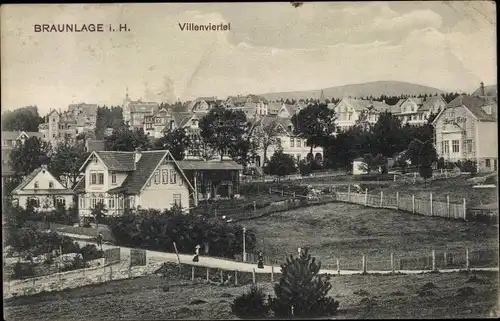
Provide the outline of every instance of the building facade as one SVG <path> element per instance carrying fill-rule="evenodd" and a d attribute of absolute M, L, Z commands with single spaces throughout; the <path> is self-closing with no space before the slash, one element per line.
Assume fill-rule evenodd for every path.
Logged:
<path fill-rule="evenodd" d="M 14 201 L 21 207 L 25 209 L 29 202 L 36 211 L 50 211 L 54 210 L 58 203 L 66 208 L 73 206 L 73 198 L 74 194 L 72 190 L 67 188 L 50 173 L 45 165 L 43 166 L 35 170 L 26 177 L 20 185 L 19 185 L 13 190 L 12 194 Z"/>
<path fill-rule="evenodd" d="M 475 161 L 479 171 L 497 171 L 498 147 L 497 106 L 496 97 L 473 96 L 461 95 L 456 98 L 448 104 L 437 116 L 433 122 L 435 133 L 435 146 L 438 156 L 450 162 L 469 160 Z"/>
<path fill-rule="evenodd" d="M 333 109 L 337 116 L 336 126 L 338 132 L 344 131 L 354 126 L 361 118 L 359 117 L 365 117 L 364 121 L 371 125 L 375 124 L 378 120 L 380 113 L 390 110 L 390 106 L 384 102 L 349 98 L 344 98 L 336 104 L 328 103 L 328 107 Z"/>
<path fill-rule="evenodd" d="M 108 215 L 121 215 L 125 210 L 142 209 L 169 209 L 176 205 L 180 206 L 187 212 L 190 206 L 190 197 L 194 197 L 194 188 L 186 178 L 183 171 L 179 168 L 178 164 L 168 151 L 139 151 L 133 152 L 117 152 L 103 151 L 93 152 L 85 162 L 81 169 L 83 177 L 75 187 L 75 192 L 78 196 L 78 208 L 81 216 L 89 216 L 98 203 L 103 203 L 107 210 Z"/>
<path fill-rule="evenodd" d="M 401 100 L 391 109 L 392 114 L 399 118 L 402 124 L 416 125 L 417 126 L 426 124 L 431 114 L 435 114 L 444 109 L 447 104 L 443 97 L 440 95 L 422 98 L 409 98 Z"/>

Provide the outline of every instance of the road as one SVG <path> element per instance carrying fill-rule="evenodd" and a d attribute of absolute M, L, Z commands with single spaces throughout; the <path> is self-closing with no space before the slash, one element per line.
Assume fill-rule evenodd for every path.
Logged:
<path fill-rule="evenodd" d="M 256 264 L 250 263 L 239 262 L 227 259 L 203 256 L 199 256 L 199 262 L 192 262 L 193 255 L 179 254 L 180 263 L 195 266 L 214 268 L 243 272 L 251 272 L 255 270 L 256 273 L 280 273 L 281 269 L 279 266 L 275 266 L 265 265 L 263 269 L 258 269 Z M 173 253 L 147 250 L 147 263 L 172 262 L 178 262 L 177 254 Z M 323 269 L 318 273 L 323 274 L 330 274 L 351 275 L 362 274 L 362 271 L 348 270 L 335 270 Z M 396 270 L 396 272 L 406 274 L 416 274 L 433 272 L 430 270 Z M 121 258 L 128 258 L 130 254 L 130 248 L 126 247 L 120 247 L 120 254 Z M 476 268 L 470 270 L 472 271 L 499 271 L 498 267 L 494 268 Z M 393 272 L 389 271 L 385 271 L 369 270 L 366 272 L 373 274 L 389 274 Z M 464 269 L 440 269 L 439 272 L 446 273 L 457 272 Z M 103 244 L 103 249 L 117 248 L 118 246 Z M 84 241 L 78 240 L 81 246 L 90 243 L 96 244 L 89 241 Z"/>

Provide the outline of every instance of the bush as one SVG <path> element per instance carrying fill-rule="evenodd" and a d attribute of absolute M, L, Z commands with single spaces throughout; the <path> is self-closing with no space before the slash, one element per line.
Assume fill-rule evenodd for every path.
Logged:
<path fill-rule="evenodd" d="M 81 259 L 79 255 L 77 255 L 73 260 L 70 265 L 64 266 L 62 267 L 61 271 L 63 272 L 67 271 L 71 271 L 79 269 L 86 268 L 88 265 Z"/>
<path fill-rule="evenodd" d="M 32 263 L 26 263 L 16 262 L 13 268 L 13 271 L 12 278 L 17 279 L 23 279 L 27 277 L 30 277 L 35 275 L 35 265 Z"/>
<path fill-rule="evenodd" d="M 200 216 L 180 214 L 167 211 L 160 213 L 148 209 L 148 211 L 142 211 L 140 215 L 128 214 L 112 218 L 109 223 L 109 227 L 117 245 L 172 252 L 174 251 L 173 242 L 176 242 L 178 252 L 189 254 L 194 253 L 196 245 L 208 243 L 211 256 L 218 256 L 232 258 L 243 250 L 243 227 L 235 224 L 229 224 L 219 219 Z M 251 229 L 247 229 L 245 238 L 247 251 L 255 249 L 256 239 L 255 232 Z"/>
<path fill-rule="evenodd" d="M 96 245 L 92 244 L 88 244 L 81 248 L 79 252 L 81 254 L 84 261 L 88 261 L 98 259 L 103 257 L 103 251 L 97 249 Z"/>
<path fill-rule="evenodd" d="M 293 315 L 299 317 L 307 317 L 312 318 L 317 317 L 331 316 L 336 313 L 340 303 L 327 295 L 332 286 L 329 281 L 330 275 L 318 275 L 322 263 L 316 261 L 305 249 L 297 259 L 290 255 L 285 264 L 281 265 L 282 272 L 279 283 L 275 285 L 274 290 L 277 297 L 271 301 L 270 306 L 276 317 L 283 318 L 292 316 L 291 311 L 292 305 L 294 309 Z"/>
<path fill-rule="evenodd" d="M 238 317 L 244 319 L 260 318 L 265 317 L 268 313 L 269 307 L 266 303 L 266 295 L 261 288 L 259 288 L 253 285 L 248 292 L 244 293 L 240 296 L 236 297 L 231 305 L 232 313 Z"/>

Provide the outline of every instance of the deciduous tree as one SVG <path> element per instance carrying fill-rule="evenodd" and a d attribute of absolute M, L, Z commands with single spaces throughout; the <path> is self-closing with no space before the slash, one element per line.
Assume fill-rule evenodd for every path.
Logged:
<path fill-rule="evenodd" d="M 16 131 L 37 132 L 39 131 L 38 126 L 43 123 L 43 119 L 39 115 L 37 106 L 29 106 L 27 107 L 19 108 L 14 110 L 5 112 L 1 114 L 2 122 L 2 130 L 7 131 Z"/>
<path fill-rule="evenodd" d="M 151 147 L 151 143 L 148 137 L 144 132 L 143 128 L 131 130 L 125 126 L 120 127 L 116 128 L 110 136 L 105 137 L 104 141 L 105 145 L 105 149 L 109 151 L 133 151 L 137 148 L 142 148 L 140 149 L 146 150 Z"/>
<path fill-rule="evenodd" d="M 154 145 L 154 149 L 159 150 L 166 149 L 170 151 L 175 160 L 180 160 L 184 159 L 186 154 L 186 150 L 190 147 L 191 141 L 184 128 L 177 128 L 177 129 L 170 131 L 160 138 L 155 141 Z"/>
<path fill-rule="evenodd" d="M 199 123 L 201 138 L 211 147 L 219 153 L 221 161 L 223 160 L 223 156 L 229 154 L 230 150 L 233 149 L 245 139 L 244 135 L 248 132 L 248 128 L 251 126 L 247 120 L 245 114 L 241 111 L 236 111 L 219 107 L 214 107 L 203 117 Z"/>
<path fill-rule="evenodd" d="M 30 174 L 34 170 L 42 165 L 48 164 L 51 156 L 51 144 L 37 137 L 33 136 L 29 138 L 22 144 L 17 145 L 10 153 L 10 165 L 17 176 L 22 176 Z"/>
<path fill-rule="evenodd" d="M 71 144 L 68 140 L 63 143 L 58 145 L 52 157 L 48 167 L 49 171 L 57 178 L 69 182 L 67 188 L 72 188 L 77 182 L 80 176 L 80 168 L 85 160 L 90 155 L 85 150 L 83 143 Z"/>
<path fill-rule="evenodd" d="M 297 170 L 293 156 L 283 153 L 282 149 L 278 149 L 273 155 L 268 163 L 268 170 L 271 175 L 275 175 L 279 178 L 287 175 L 294 174 Z"/>
<path fill-rule="evenodd" d="M 310 146 L 310 153 L 312 154 L 314 147 L 321 146 L 325 146 L 327 138 L 335 131 L 335 123 L 336 119 L 334 110 L 328 108 L 327 104 L 313 104 L 315 105 L 310 105 L 292 116 L 292 122 L 294 125 L 294 134 L 302 134 L 306 139 L 307 146 Z"/>

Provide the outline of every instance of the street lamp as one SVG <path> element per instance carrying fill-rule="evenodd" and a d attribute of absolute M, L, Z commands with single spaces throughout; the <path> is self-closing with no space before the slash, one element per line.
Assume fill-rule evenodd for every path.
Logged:
<path fill-rule="evenodd" d="M 246 262 L 247 258 L 245 244 L 245 237 L 246 229 L 247 228 L 243 227 L 243 262 Z"/>

